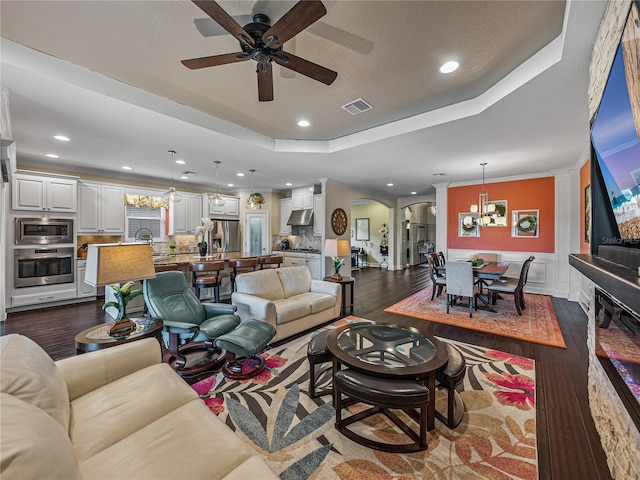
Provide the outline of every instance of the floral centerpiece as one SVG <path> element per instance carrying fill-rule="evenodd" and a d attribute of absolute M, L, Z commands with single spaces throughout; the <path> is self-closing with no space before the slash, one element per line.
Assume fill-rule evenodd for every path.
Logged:
<path fill-rule="evenodd" d="M 206 239 L 209 233 L 213 227 L 213 222 L 208 218 L 201 218 L 201 225 L 196 226 L 195 232 L 198 237 L 199 241 L 197 244 L 199 251 L 200 256 L 206 256 L 208 248 L 208 244 Z"/>
<path fill-rule="evenodd" d="M 138 328 L 136 323 L 129 319 L 126 313 L 126 306 L 131 300 L 142 294 L 140 289 L 132 290 L 134 283 L 132 280 L 123 284 L 116 284 L 110 285 L 117 300 L 106 302 L 101 309 L 105 310 L 110 307 L 114 307 L 119 311 L 114 321 L 116 322 L 109 332 L 111 336 L 124 335 L 128 335 Z"/>

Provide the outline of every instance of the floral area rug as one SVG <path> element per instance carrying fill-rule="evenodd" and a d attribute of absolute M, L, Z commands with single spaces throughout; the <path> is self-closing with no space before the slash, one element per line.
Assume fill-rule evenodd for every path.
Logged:
<path fill-rule="evenodd" d="M 451 306 L 449 315 L 446 311 L 446 296 L 445 292 L 431 300 L 432 290 L 431 286 L 406 298 L 383 311 L 460 327 L 518 339 L 540 344 L 563 348 L 566 347 L 550 297 L 542 295 L 525 294 L 525 303 L 526 307 L 522 312 L 522 316 L 518 315 L 512 295 L 505 295 L 505 298 L 499 300 L 495 307 L 496 313 L 480 309 L 473 312 L 473 317 L 469 318 L 468 308 L 461 306 Z"/>
<path fill-rule="evenodd" d="M 377 480 L 396 478 L 409 479 L 537 479 L 535 389 L 535 366 L 533 360 L 475 346 L 443 339 L 457 346 L 466 358 L 467 374 L 460 394 L 465 404 L 465 413 L 462 423 L 453 431 L 437 420 L 435 430 L 429 432 L 427 451 L 409 454 L 391 454 L 370 449 L 351 441 L 334 429 L 335 413 L 330 395 L 312 399 L 308 395 L 309 368 L 306 356 L 309 335 L 272 349 L 263 354 L 269 367 L 257 377 L 244 381 L 227 381 L 222 374 L 215 375 L 192 386 L 212 411 L 263 457 L 273 470 L 284 480 L 327 479 L 358 479 Z M 389 443 L 407 443 L 407 437 L 382 415 L 376 415 L 359 423 L 360 432 Z M 436 403 L 438 410 L 446 413 L 446 393 L 438 390 Z M 328 328 L 363 320 L 356 317 L 347 317 Z M 320 378 L 319 387 L 329 385 L 331 369 Z M 354 405 L 349 410 L 353 414 L 365 407 Z"/>

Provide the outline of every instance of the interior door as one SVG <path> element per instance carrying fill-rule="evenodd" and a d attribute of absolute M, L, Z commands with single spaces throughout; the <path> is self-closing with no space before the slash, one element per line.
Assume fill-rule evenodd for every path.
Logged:
<path fill-rule="evenodd" d="M 243 229 L 243 256 L 253 256 L 266 255 L 271 252 L 270 229 L 269 216 L 268 212 L 253 212 L 249 213 L 245 213 Z"/>

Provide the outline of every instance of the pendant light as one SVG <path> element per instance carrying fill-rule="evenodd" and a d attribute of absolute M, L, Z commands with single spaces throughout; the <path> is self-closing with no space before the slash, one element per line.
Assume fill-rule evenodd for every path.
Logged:
<path fill-rule="evenodd" d="M 171 156 L 171 186 L 168 191 L 163 194 L 163 198 L 170 203 L 177 203 L 182 201 L 182 196 L 176 190 L 174 186 L 173 170 L 173 166 L 175 162 L 174 160 L 174 156 L 176 152 L 172 150 L 167 151 Z"/>
<path fill-rule="evenodd" d="M 488 163 L 486 162 L 480 164 L 483 170 L 482 177 L 482 190 L 479 195 L 479 203 L 476 205 L 471 205 L 470 210 L 473 213 L 480 213 L 478 221 L 480 226 L 497 225 L 502 226 L 506 226 L 506 217 L 499 215 L 496 211 L 496 205 L 489 202 L 488 194 L 485 190 L 485 167 Z"/>
<path fill-rule="evenodd" d="M 221 207 L 225 205 L 225 200 L 219 194 L 219 189 L 218 191 L 219 184 L 218 180 L 219 170 L 219 166 L 222 162 L 217 160 L 213 162 L 216 166 L 216 191 L 215 195 L 209 197 L 209 201 L 210 205 L 217 207 Z"/>
<path fill-rule="evenodd" d="M 251 210 L 255 210 L 261 208 L 260 204 L 255 201 L 254 186 L 254 174 L 256 170 L 254 169 L 250 169 L 251 177 L 251 193 L 249 197 L 249 207 Z"/>

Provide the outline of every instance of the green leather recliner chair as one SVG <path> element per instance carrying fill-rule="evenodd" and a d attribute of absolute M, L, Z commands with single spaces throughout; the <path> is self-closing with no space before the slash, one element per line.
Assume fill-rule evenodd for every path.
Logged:
<path fill-rule="evenodd" d="M 171 357 L 168 361 L 181 375 L 192 375 L 207 371 L 224 362 L 226 352 L 213 344 L 216 338 L 233 330 L 239 325 L 241 320 L 235 313 L 236 307 L 232 305 L 219 303 L 203 303 L 195 295 L 187 283 L 184 273 L 180 271 L 157 272 L 156 277 L 143 281 L 143 296 L 150 315 L 163 321 L 163 336 Z M 198 351 L 203 352 L 205 357 L 197 356 Z"/>

